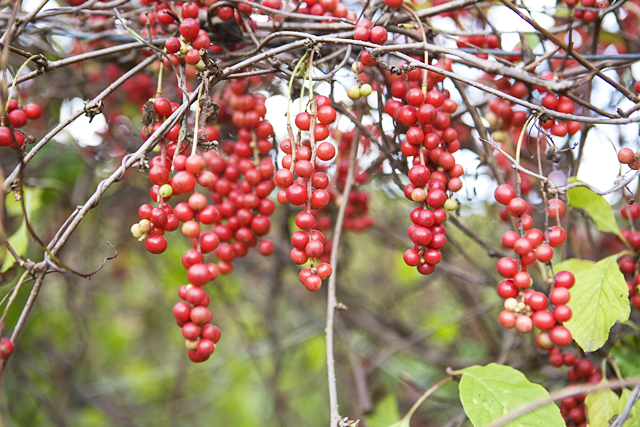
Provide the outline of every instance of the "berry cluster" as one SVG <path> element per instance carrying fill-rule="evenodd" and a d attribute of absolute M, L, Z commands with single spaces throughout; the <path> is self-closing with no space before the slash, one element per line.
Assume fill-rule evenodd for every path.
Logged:
<path fill-rule="evenodd" d="M 25 141 L 25 135 L 20 131 L 11 129 L 18 129 L 26 125 L 28 120 L 34 120 L 39 118 L 41 114 L 41 108 L 36 104 L 27 104 L 22 109 L 14 99 L 8 102 L 7 110 L 10 127 L 4 122 L 4 116 L 2 119 L 3 123 L 0 127 L 0 147 L 10 147 L 15 150 L 21 147 Z"/>
<path fill-rule="evenodd" d="M 542 99 L 541 104 L 545 108 L 567 114 L 573 114 L 575 111 L 575 105 L 572 100 L 565 96 L 560 96 L 559 98 L 548 92 Z M 581 123 L 574 121 L 565 122 L 560 120 L 548 120 L 541 125 L 545 129 L 550 130 L 552 134 L 559 137 L 563 137 L 568 134 L 573 135 L 581 130 Z"/>
<path fill-rule="evenodd" d="M 587 9 L 576 9 L 574 12 L 575 19 L 581 19 L 587 22 L 594 22 L 598 19 L 599 13 L 597 10 Z M 599 0 L 581 0 L 581 6 L 584 8 L 604 8 L 608 3 L 607 1 Z M 578 0 L 564 0 L 565 4 L 570 7 L 574 7 L 578 4 Z"/>
<path fill-rule="evenodd" d="M 329 127 L 336 119 L 337 115 L 328 98 L 318 94 L 310 103 L 308 112 L 300 112 L 294 120 L 299 132 L 293 144 L 289 138 L 282 141 L 280 147 L 285 154 L 282 163 L 283 168 L 276 172 L 274 182 L 280 189 L 277 194 L 278 201 L 282 204 L 291 204 L 305 209 L 296 215 L 295 222 L 300 231 L 294 232 L 291 237 L 293 248 L 290 252 L 290 258 L 295 264 L 302 265 L 311 260 L 310 268 L 301 271 L 300 280 L 309 291 L 316 291 L 321 287 L 322 281 L 330 276 L 332 272 L 331 266 L 325 263 L 317 264 L 316 259 L 322 256 L 325 251 L 325 238 L 322 232 L 314 228 L 316 221 L 311 209 L 321 209 L 327 206 L 331 199 L 330 193 L 326 190 L 329 184 L 329 177 L 319 169 L 325 169 L 316 164 L 316 159 L 327 162 L 332 160 L 336 154 L 335 146 L 327 141 L 319 143 L 330 135 Z M 302 132 L 308 132 L 310 139 L 302 141 Z"/>
<path fill-rule="evenodd" d="M 496 49 L 500 49 L 500 43 L 497 36 L 493 35 L 459 36 L 457 42 L 457 46 L 461 48 L 465 48 L 469 47 L 469 45 L 481 48 Z M 477 54 L 475 55 L 484 59 L 488 59 L 488 54 Z"/>
<path fill-rule="evenodd" d="M 202 58 L 206 53 L 209 48 L 211 43 L 206 31 L 200 29 L 197 19 L 199 11 L 199 8 L 196 3 L 184 3 L 181 10 L 183 19 L 179 26 L 180 38 L 172 37 L 168 38 L 165 42 L 165 48 L 169 54 L 164 60 L 165 66 L 170 67 L 170 61 L 175 66 L 184 62 L 195 67 L 199 71 L 204 71 L 206 65 Z"/>
<path fill-rule="evenodd" d="M 391 83 L 390 91 L 393 97 L 407 100 L 405 105 L 396 100 L 389 100 L 384 107 L 386 113 L 393 117 L 395 121 L 408 128 L 405 133 L 406 138 L 401 147 L 402 153 L 408 158 L 412 157 L 412 166 L 408 173 L 410 183 L 405 186 L 404 193 L 407 199 L 423 205 L 412 210 L 410 217 L 413 223 L 408 230 L 408 234 L 415 246 L 404 253 L 404 261 L 410 266 L 415 266 L 421 274 L 431 274 L 442 258 L 441 250 L 446 244 L 445 227 L 441 224 L 448 218 L 444 208 L 454 210 L 458 203 L 448 198 L 447 191 L 451 193 L 459 191 L 462 187 L 460 176 L 464 173 L 463 169 L 456 161 L 452 154 L 460 149 L 457 130 L 450 126 L 449 115 L 457 111 L 457 103 L 448 98 L 448 94 L 433 89 L 425 94 L 422 89 L 415 87 L 408 90 L 404 81 L 396 80 Z M 413 80 L 415 85 L 419 85 L 419 81 Z"/>
<path fill-rule="evenodd" d="M 222 274 L 230 274 L 233 269 L 232 260 L 245 256 L 250 248 L 257 246 L 262 255 L 273 254 L 273 242 L 261 238 L 269 232 L 271 224 L 269 217 L 275 209 L 275 203 L 267 198 L 274 188 L 273 179 L 274 166 L 270 157 L 259 158 L 261 154 L 268 154 L 273 145 L 268 140 L 273 133 L 272 124 L 262 119 L 266 113 L 264 97 L 246 92 L 249 80 L 245 79 L 229 85 L 224 94 L 231 117 L 231 124 L 236 130 L 237 142 L 224 141 L 221 146 L 227 158 L 209 151 L 200 156 L 194 146 L 191 155 L 177 153 L 180 125 L 175 125 L 165 136 L 170 142 L 160 141 L 161 153 L 150 161 L 149 178 L 153 185 L 149 193 L 157 208 L 145 203 L 139 210 L 140 221 L 131 228 L 133 236 L 145 242 L 145 248 L 152 253 L 158 254 L 166 251 L 167 243 L 164 232 L 177 230 L 182 222 L 181 233 L 193 242 L 193 248 L 183 253 L 182 263 L 187 271 L 188 284 L 180 287 L 179 296 L 183 301 L 174 306 L 173 312 L 185 338 L 190 360 L 199 363 L 208 359 L 220 337 L 218 328 L 210 324 L 213 316 L 208 309 L 209 297 L 202 287 Z M 165 98 L 159 97 L 152 100 L 155 124 L 143 130 L 143 138 L 149 137 L 152 128 L 157 129 L 161 124 L 161 118 L 170 116 L 177 106 Z M 220 139 L 220 131 L 214 126 L 204 126 L 198 133 L 198 141 L 211 142 Z M 182 194 L 189 195 L 187 199 L 172 207 L 167 203 L 171 198 Z M 212 253 L 220 260 L 216 263 L 205 263 L 204 255 Z M 199 187 L 207 190 L 213 203 L 209 203 L 207 196 L 199 191 Z M 212 225 L 211 231 L 203 231 L 202 225 Z M 226 118 L 226 111 L 219 115 Z M 172 178 L 170 170 L 176 171 Z"/>
<path fill-rule="evenodd" d="M 554 288 L 549 295 L 531 290 L 532 279 L 526 268 L 536 261 L 543 263 L 550 262 L 554 254 L 553 248 L 564 243 L 566 239 L 566 232 L 561 227 L 551 227 L 545 242 L 545 235 L 540 229 L 533 228 L 533 219 L 527 214 L 531 209 L 529 203 L 517 196 L 515 190 L 509 184 L 502 184 L 495 190 L 494 197 L 499 203 L 506 205 L 509 215 L 515 218 L 521 234 L 514 231 L 506 231 L 502 238 L 502 246 L 514 251 L 518 259 L 503 257 L 497 263 L 497 272 L 505 278 L 497 287 L 498 294 L 505 299 L 504 306 L 505 310 L 500 313 L 499 320 L 502 326 L 508 329 L 515 328 L 522 333 L 530 333 L 534 326 L 542 331 L 538 336 L 538 343 L 543 347 L 548 348 L 554 345 L 566 346 L 572 343 L 571 333 L 563 326 L 556 324 L 568 321 L 572 315 L 571 309 L 566 304 L 570 298 L 569 289 L 576 283 L 573 274 L 567 271 L 556 272 L 553 282 Z M 566 208 L 560 199 L 551 199 L 548 205 L 549 215 L 553 218 L 558 218 L 564 215 Z M 549 307 L 549 301 L 553 306 Z"/>
<path fill-rule="evenodd" d="M 602 380 L 602 375 L 592 363 L 588 359 L 584 358 L 577 359 L 575 354 L 571 352 L 564 352 L 559 348 L 554 346 L 549 349 L 549 361 L 553 366 L 558 367 L 565 365 L 571 368 L 567 372 L 567 377 L 570 382 L 576 384 L 583 381 L 590 384 L 599 384 Z M 584 403 L 586 395 L 582 394 L 580 395 L 572 396 L 562 399 L 559 406 L 561 414 L 566 422 L 567 427 L 586 427 L 586 407 Z"/>
<path fill-rule="evenodd" d="M 618 261 L 620 270 L 625 276 L 627 282 L 630 301 L 632 306 L 635 308 L 640 309 L 640 273 L 637 273 L 638 260 L 630 256 L 623 256 Z M 638 251 L 637 243 L 640 239 L 639 232 L 632 232 L 627 229 L 622 229 L 622 234 L 633 247 Z"/>
<path fill-rule="evenodd" d="M 306 1 L 304 1 L 305 6 L 297 8 L 298 13 L 314 15 L 315 16 L 323 16 L 345 18 L 350 21 L 356 21 L 357 17 L 353 12 L 349 11 L 345 4 L 336 0 L 312 0 Z M 281 2 L 281 0 L 264 0 L 263 4 L 268 1 L 276 1 Z M 295 1 L 295 3 L 300 3 L 299 1 Z M 281 7 L 277 7 L 278 10 Z"/>
<path fill-rule="evenodd" d="M 637 257 L 627 256 L 621 257 L 618 261 L 620 271 L 626 276 L 630 301 L 633 307 L 640 309 L 640 294 L 638 290 L 640 283 L 640 271 L 637 270 L 638 261 Z M 635 229 L 634 221 L 640 217 L 640 207 L 633 199 L 628 203 L 623 203 L 620 209 L 621 216 L 626 220 L 628 220 L 632 230 L 625 228 L 620 230 L 623 236 L 631 247 L 637 251 L 640 250 L 640 232 Z M 636 155 L 630 148 L 623 148 L 618 153 L 618 158 L 621 163 L 625 164 L 629 164 L 632 169 L 636 169 L 640 167 L 640 163 L 636 159 Z"/>

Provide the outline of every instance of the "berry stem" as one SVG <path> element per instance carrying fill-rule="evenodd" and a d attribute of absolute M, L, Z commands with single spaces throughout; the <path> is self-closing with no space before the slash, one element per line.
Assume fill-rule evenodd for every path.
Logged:
<path fill-rule="evenodd" d="M 291 77 L 289 81 L 288 91 L 287 114 L 286 113 L 287 121 L 287 130 L 289 135 L 291 147 L 291 165 L 290 169 L 292 172 L 296 159 L 297 143 L 292 129 L 290 117 L 290 107 L 293 88 L 293 83 L 294 79 L 297 74 L 301 64 L 305 61 L 307 54 L 306 52 L 295 66 Z M 303 101 L 300 99 L 300 103 Z"/>
<path fill-rule="evenodd" d="M 9 89 L 8 97 L 7 101 L 5 105 L 5 111 L 8 110 L 9 105 L 12 98 L 13 90 L 16 89 L 16 84 L 19 76 L 28 63 L 34 59 L 40 57 L 35 55 L 33 56 L 32 56 L 23 63 L 16 73 L 10 90 Z M 18 97 L 20 98 L 19 91 L 18 93 Z"/>
<path fill-rule="evenodd" d="M 416 22 L 420 30 L 423 42 L 425 43 L 424 58 L 425 64 L 428 64 L 428 52 L 426 49 L 427 39 L 423 24 L 417 14 L 408 3 L 403 3 L 402 8 L 412 15 Z M 423 72 L 422 84 L 421 89 L 424 95 L 426 96 L 428 88 L 428 70 L 424 69 Z"/>
<path fill-rule="evenodd" d="M 196 103 L 195 120 L 194 128 L 193 145 L 191 155 L 195 155 L 197 149 L 198 143 L 199 123 L 200 103 L 204 85 L 207 84 L 205 80 L 207 76 L 204 76 L 202 83 L 200 86 L 198 96 Z"/>
<path fill-rule="evenodd" d="M 162 62 L 163 61 L 160 61 L 160 65 L 158 73 L 158 82 L 157 86 L 156 97 L 161 97 L 162 95 L 162 86 L 163 72 L 164 66 Z M 165 55 L 167 51 L 165 47 L 164 51 Z"/>

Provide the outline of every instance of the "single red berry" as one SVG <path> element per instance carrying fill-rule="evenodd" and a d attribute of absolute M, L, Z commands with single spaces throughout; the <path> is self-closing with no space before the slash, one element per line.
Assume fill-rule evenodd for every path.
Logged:
<path fill-rule="evenodd" d="M 504 205 L 508 205 L 512 199 L 516 198 L 516 193 L 514 189 L 510 185 L 506 184 L 502 184 L 497 187 L 494 193 L 495 200 Z"/>
<path fill-rule="evenodd" d="M 557 305 L 554 310 L 554 316 L 557 321 L 562 323 L 566 322 L 571 319 L 572 313 L 571 309 L 568 306 L 560 304 L 562 305 Z"/>
<path fill-rule="evenodd" d="M 198 23 L 195 19 L 191 18 L 187 18 L 182 21 L 179 28 L 180 33 L 185 39 L 190 40 L 194 40 L 198 35 L 200 28 Z"/>
<path fill-rule="evenodd" d="M 0 337 L 0 359 L 7 359 L 10 357 L 14 350 L 14 346 L 10 339 L 6 337 L 2 337 L 1 339 Z"/>
<path fill-rule="evenodd" d="M 533 322 L 534 326 L 541 330 L 545 331 L 550 330 L 556 325 L 556 321 L 553 314 L 547 311 L 543 310 L 541 311 L 537 311 L 533 314 L 531 318 Z"/>
<path fill-rule="evenodd" d="M 555 282 L 554 286 L 557 288 L 565 288 L 570 289 L 574 285 L 575 281 L 575 277 L 571 272 L 567 271 L 558 271 L 555 276 Z"/>
<path fill-rule="evenodd" d="M 554 255 L 554 250 L 549 245 L 543 244 L 538 247 L 535 252 L 536 257 L 539 262 L 545 263 L 550 262 Z"/>
<path fill-rule="evenodd" d="M 562 245 L 566 240 L 567 234 L 566 236 L 566 231 L 562 228 L 555 226 L 550 228 L 548 233 L 549 239 L 549 246 L 556 247 Z"/>
<path fill-rule="evenodd" d="M 550 332 L 551 339 L 556 345 L 561 346 L 567 346 L 571 344 L 572 340 L 572 336 L 570 331 L 563 326 L 555 326 Z"/>
<path fill-rule="evenodd" d="M 162 253 L 166 250 L 167 246 L 167 242 L 164 236 L 158 235 L 150 235 L 145 241 L 145 249 L 151 253 L 158 254 Z"/>
<path fill-rule="evenodd" d="M 513 278 L 516 273 L 518 268 L 517 263 L 514 259 L 503 257 L 498 260 L 497 265 L 497 272 L 502 276 L 508 279 Z"/>
<path fill-rule="evenodd" d="M 512 280 L 503 280 L 498 284 L 497 291 L 500 297 L 505 299 L 510 298 L 515 298 L 519 293 L 519 289 L 514 285 Z"/>
<path fill-rule="evenodd" d="M 511 329 L 516 326 L 516 323 L 517 319 L 514 313 L 513 313 L 509 311 L 505 310 L 500 313 L 499 317 L 499 321 L 502 326 L 507 329 Z"/>
<path fill-rule="evenodd" d="M 40 117 L 41 113 L 41 111 L 40 107 L 36 104 L 31 103 L 33 104 L 28 104 L 24 106 L 24 111 L 28 119 L 33 120 L 34 120 Z"/>

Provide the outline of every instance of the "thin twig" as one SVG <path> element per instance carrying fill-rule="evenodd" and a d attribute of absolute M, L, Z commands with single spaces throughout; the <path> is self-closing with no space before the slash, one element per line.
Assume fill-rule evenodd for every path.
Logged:
<path fill-rule="evenodd" d="M 329 388 L 331 415 L 331 427 L 337 427 L 340 417 L 338 408 L 334 353 L 333 344 L 333 331 L 334 319 L 337 305 L 336 292 L 336 285 L 339 245 L 350 194 L 354 179 L 359 137 L 359 131 L 356 130 L 355 134 L 351 143 L 350 150 L 349 167 L 341 199 L 342 201 L 336 221 L 333 238 L 333 248 L 331 254 L 330 262 L 333 269 L 333 273 L 329 278 L 328 288 L 327 311 L 327 319 L 325 331 L 327 346 L 327 361 Z"/>

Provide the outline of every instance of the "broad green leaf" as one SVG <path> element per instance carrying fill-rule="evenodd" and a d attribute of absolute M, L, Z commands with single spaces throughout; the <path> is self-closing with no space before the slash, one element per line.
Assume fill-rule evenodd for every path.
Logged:
<path fill-rule="evenodd" d="M 620 370 L 624 377 L 640 376 L 640 337 L 629 334 L 613 346 L 610 352 L 610 355 Z"/>
<path fill-rule="evenodd" d="M 463 374 L 459 386 L 460 398 L 465 412 L 475 427 L 482 427 L 502 418 L 511 412 L 531 402 L 548 396 L 548 392 L 540 385 L 532 383 L 519 371 L 508 366 L 493 363 L 486 366 L 473 366 L 462 370 Z M 562 427 L 566 425 L 557 406 L 549 404 L 526 414 L 506 424 L 507 427 Z"/>
<path fill-rule="evenodd" d="M 582 210 L 589 215 L 598 229 L 604 232 L 608 232 L 613 233 L 623 238 L 620 230 L 614 216 L 610 205 L 603 196 L 598 195 L 586 187 L 577 187 L 567 190 L 567 195 L 570 207 Z M 570 179 L 570 182 L 582 182 L 576 179 Z"/>
<path fill-rule="evenodd" d="M 608 339 L 610 329 L 618 320 L 622 322 L 628 320 L 630 312 L 630 306 L 628 298 L 628 288 L 623 275 L 620 271 L 616 261 L 619 255 L 613 255 L 600 261 L 590 268 L 566 269 L 575 275 L 575 284 L 571 289 L 571 299 L 567 305 L 572 309 L 573 317 L 563 325 L 571 332 L 574 339 L 585 352 L 592 352 L 602 347 Z"/>
<path fill-rule="evenodd" d="M 15 233 L 7 239 L 8 242 L 17 254 L 23 258 L 26 253 L 28 242 L 28 232 L 24 220 L 21 225 Z M 0 273 L 3 273 L 10 269 L 16 262 L 15 258 L 3 246 L 2 254 L 4 258 L 0 269 Z"/>
<path fill-rule="evenodd" d="M 622 427 L 640 427 L 640 402 L 636 402 L 632 407 L 631 411 L 626 421 Z M 629 399 L 632 393 L 629 389 L 623 389 L 622 394 L 619 400 L 619 408 L 618 413 L 621 414 L 624 410 Z"/>
<path fill-rule="evenodd" d="M 579 271 L 591 268 L 596 265 L 595 261 L 579 259 L 577 258 L 572 258 L 561 262 L 554 265 L 554 271 L 556 272 L 565 270 L 572 272 Z"/>
<path fill-rule="evenodd" d="M 610 427 L 610 421 L 616 417 L 619 413 L 619 398 L 617 394 L 611 390 L 604 390 L 593 392 L 588 394 L 585 400 L 590 427 Z"/>

